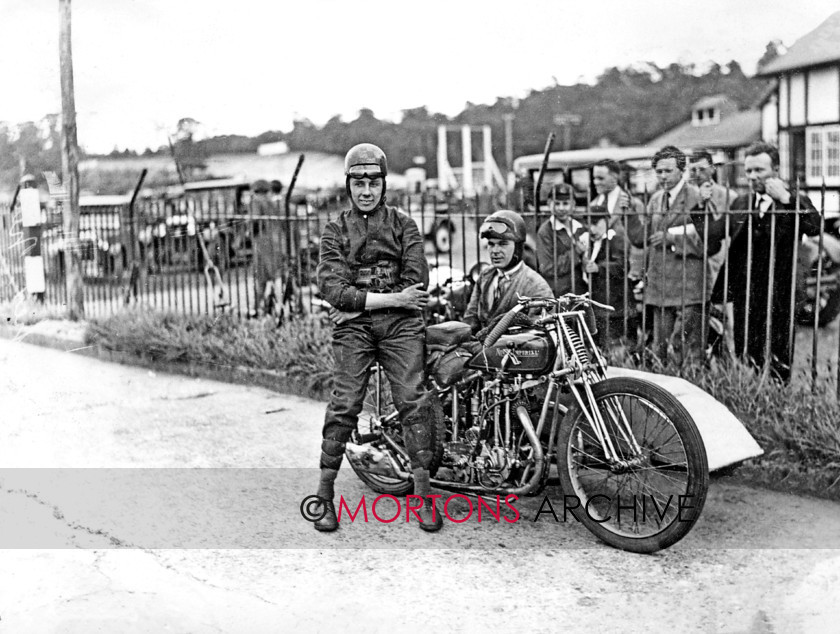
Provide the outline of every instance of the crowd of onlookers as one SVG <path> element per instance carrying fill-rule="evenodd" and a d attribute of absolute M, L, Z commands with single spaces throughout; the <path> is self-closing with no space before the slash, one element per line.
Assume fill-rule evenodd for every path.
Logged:
<path fill-rule="evenodd" d="M 575 211 L 570 187 L 556 184 L 548 194 L 549 217 L 537 230 L 537 266 L 555 294 L 589 291 L 593 299 L 619 308 L 612 316 L 597 312 L 598 342 L 605 345 L 608 335 L 622 335 L 626 311 L 638 332 L 640 347 L 650 344 L 661 361 L 704 358 L 704 332 L 708 332 L 711 315 L 720 315 L 725 326 L 717 340 L 717 350 L 746 354 L 747 361 L 761 368 L 768 363 L 774 378 L 789 381 L 791 360 L 790 332 L 793 285 L 791 277 L 795 244 L 802 234 L 817 235 L 821 219 L 805 194 L 795 195 L 779 177 L 779 154 L 774 145 L 758 142 L 747 148 L 744 168 L 751 192 L 741 195 L 715 182 L 711 153 L 702 150 L 688 156 L 673 145 L 660 149 L 651 160 L 659 186 L 645 204 L 620 186 L 621 166 L 614 160 L 599 161 L 592 170 L 597 195 L 582 213 Z"/>

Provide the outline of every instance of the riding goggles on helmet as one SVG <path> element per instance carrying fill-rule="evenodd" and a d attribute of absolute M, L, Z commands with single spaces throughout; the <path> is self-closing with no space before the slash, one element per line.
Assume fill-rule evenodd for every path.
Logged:
<path fill-rule="evenodd" d="M 352 179 L 357 180 L 365 178 L 373 179 L 378 178 L 383 178 L 384 176 L 380 166 L 376 165 L 365 164 L 363 165 L 355 165 L 349 168 L 347 176 Z"/>
<path fill-rule="evenodd" d="M 484 222 L 481 228 L 480 235 L 481 238 L 490 239 L 498 239 L 513 240 L 514 236 L 512 228 L 506 223 L 494 220 Z"/>

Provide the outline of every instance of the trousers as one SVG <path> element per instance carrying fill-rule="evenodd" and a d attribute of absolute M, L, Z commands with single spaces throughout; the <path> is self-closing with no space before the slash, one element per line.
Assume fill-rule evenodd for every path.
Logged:
<path fill-rule="evenodd" d="M 654 350 L 659 359 L 665 363 L 668 358 L 668 344 L 672 343 L 680 360 L 702 360 L 702 330 L 704 326 L 702 316 L 702 306 L 698 304 L 687 304 L 677 326 L 680 307 L 667 307 L 651 306 L 653 313 Z M 681 345 L 684 337 L 685 348 Z"/>
<path fill-rule="evenodd" d="M 406 446 L 413 468 L 428 468 L 431 458 L 431 427 L 435 414 L 431 401 L 431 396 L 424 386 L 424 352 L 425 330 L 419 313 L 398 309 L 365 312 L 358 317 L 335 327 L 333 333 L 333 350 L 335 361 L 334 383 L 330 401 L 326 410 L 320 467 L 337 469 L 340 465 L 345 445 L 355 429 L 363 404 L 372 365 L 377 362 L 381 365 L 389 382 L 394 403 L 399 414 Z"/>

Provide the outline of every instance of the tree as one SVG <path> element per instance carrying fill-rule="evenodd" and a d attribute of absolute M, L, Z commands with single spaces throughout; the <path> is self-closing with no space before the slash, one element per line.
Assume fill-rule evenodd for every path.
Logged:
<path fill-rule="evenodd" d="M 774 39 L 767 43 L 764 53 L 757 63 L 757 71 L 760 72 L 762 68 L 782 53 L 782 42 L 778 39 Z"/>

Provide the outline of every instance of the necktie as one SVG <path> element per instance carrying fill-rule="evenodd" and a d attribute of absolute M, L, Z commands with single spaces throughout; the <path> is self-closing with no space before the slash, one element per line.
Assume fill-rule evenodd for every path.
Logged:
<path fill-rule="evenodd" d="M 493 301 L 491 307 L 491 311 L 497 308 L 505 291 L 506 281 L 506 276 L 500 272 L 497 278 L 497 282 L 496 287 L 494 292 Z"/>
<path fill-rule="evenodd" d="M 771 197 L 766 194 L 758 195 L 757 205 L 760 210 L 759 217 L 763 217 L 765 213 L 769 210 L 773 202 Z"/>
<path fill-rule="evenodd" d="M 669 211 L 670 207 L 670 190 L 665 190 L 663 194 L 662 208 L 663 212 Z"/>

